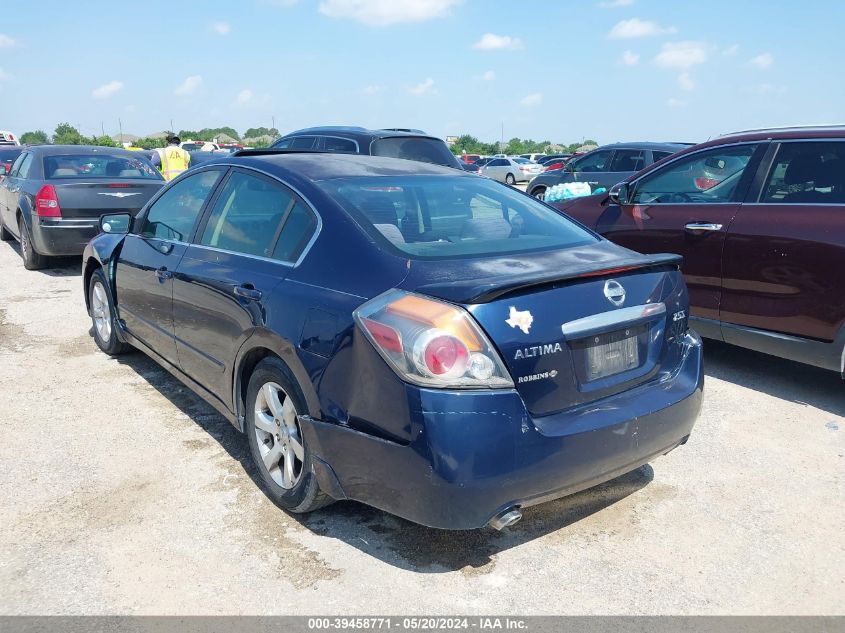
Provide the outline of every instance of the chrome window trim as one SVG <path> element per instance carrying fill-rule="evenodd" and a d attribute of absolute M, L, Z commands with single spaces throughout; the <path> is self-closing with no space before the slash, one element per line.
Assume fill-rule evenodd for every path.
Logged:
<path fill-rule="evenodd" d="M 680 160 L 684 160 L 692 156 L 718 149 L 743 146 L 748 145 L 758 145 L 771 142 L 771 139 L 746 141 L 731 143 L 717 144 L 678 156 L 671 157 L 657 168 L 650 170 L 638 178 L 629 182 L 629 187 L 633 187 L 632 196 L 636 193 L 636 189 L 642 180 L 654 174 L 662 171 Z M 704 204 L 710 206 L 710 205 L 729 204 L 738 205 L 742 202 L 699 202 L 677 203 L 636 203 L 632 202 L 628 204 L 639 206 L 665 206 L 700 205 Z"/>
<path fill-rule="evenodd" d="M 278 182 L 295 193 L 298 198 L 303 201 L 315 216 L 317 220 L 317 225 L 299 257 L 295 262 L 287 262 L 280 259 L 268 258 L 246 254 L 234 251 L 201 245 L 196 242 L 197 236 L 194 236 L 194 241 L 190 242 L 189 245 L 216 250 L 224 253 L 261 259 L 290 266 L 294 268 L 298 267 L 307 255 L 317 238 L 321 232 L 323 225 L 322 217 L 308 198 L 296 187 L 288 183 L 281 178 L 265 170 L 241 163 L 216 163 L 213 167 L 225 166 L 229 168 L 237 168 L 261 174 Z"/>

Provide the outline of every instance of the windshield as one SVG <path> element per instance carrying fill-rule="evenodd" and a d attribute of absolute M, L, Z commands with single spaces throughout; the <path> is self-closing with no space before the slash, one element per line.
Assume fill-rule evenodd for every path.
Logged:
<path fill-rule="evenodd" d="M 98 178 L 138 178 L 156 180 L 161 180 L 160 174 L 153 168 L 151 164 L 142 159 L 129 156 L 101 154 L 79 154 L 75 155 L 53 155 L 44 157 L 44 169 L 45 177 L 49 179 Z"/>
<path fill-rule="evenodd" d="M 591 233 L 538 201 L 501 184 L 486 179 L 463 177 L 402 175 L 394 177 L 349 178 L 324 181 L 318 184 L 343 207 L 369 233 L 384 247 L 397 250 L 405 256 L 423 259 L 440 259 L 462 257 L 479 257 L 566 248 L 598 241 Z"/>
<path fill-rule="evenodd" d="M 372 143 L 371 150 L 372 155 L 413 160 L 456 168 L 460 167 L 457 159 L 444 142 L 438 139 L 423 137 L 403 137 L 379 138 Z"/>

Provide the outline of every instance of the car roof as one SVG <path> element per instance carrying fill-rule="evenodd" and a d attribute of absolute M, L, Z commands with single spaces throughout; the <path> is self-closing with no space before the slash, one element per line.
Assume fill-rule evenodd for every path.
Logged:
<path fill-rule="evenodd" d="M 765 128 L 740 131 L 729 133 L 710 140 L 706 144 L 722 144 L 728 142 L 736 142 L 774 139 L 785 139 L 806 138 L 810 139 L 823 138 L 845 138 L 845 123 L 835 125 L 817 125 Z"/>
<path fill-rule="evenodd" d="M 377 138 L 398 137 L 426 137 L 435 138 L 421 130 L 405 129 L 369 129 L 361 127 L 351 126 L 320 126 L 316 127 L 306 128 L 290 132 L 282 136 L 281 138 L 297 135 L 316 134 L 324 134 L 326 135 L 337 134 L 354 138 L 369 138 L 373 139 Z"/>
<path fill-rule="evenodd" d="M 303 177 L 313 181 L 352 177 L 434 175 L 461 177 L 477 177 L 454 168 L 410 160 L 353 154 L 293 152 L 258 154 L 222 157 L 202 164 L 210 166 L 214 164 L 243 165 L 277 173 L 289 170 Z"/>
<path fill-rule="evenodd" d="M 44 155 L 66 155 L 81 154 L 100 153 L 124 156 L 126 155 L 137 156 L 140 152 L 134 152 L 120 148 L 101 146 L 77 145 L 38 145 L 25 148 L 29 151 L 35 151 Z"/>
<path fill-rule="evenodd" d="M 674 153 L 694 145 L 693 143 L 665 142 L 617 142 L 619 143 L 608 144 L 598 147 L 599 150 L 618 149 L 637 149 L 667 151 Z"/>

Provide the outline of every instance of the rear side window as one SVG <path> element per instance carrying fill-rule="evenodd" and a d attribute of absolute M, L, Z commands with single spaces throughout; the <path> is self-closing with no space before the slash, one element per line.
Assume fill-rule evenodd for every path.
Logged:
<path fill-rule="evenodd" d="M 317 220 L 314 213 L 298 200 L 291 210 L 282 228 L 272 256 L 276 259 L 291 262 L 298 260 L 311 238 L 317 226 Z"/>
<path fill-rule="evenodd" d="M 389 137 L 375 140 L 371 146 L 371 155 L 405 159 L 453 167 L 458 167 L 457 159 L 444 142 L 438 139 L 422 137 Z"/>
<path fill-rule="evenodd" d="M 10 176 L 14 177 L 18 175 L 20 167 L 27 155 L 23 154 L 18 156 L 12 165 L 10 169 Z"/>
<path fill-rule="evenodd" d="M 367 232 L 388 249 L 397 249 L 402 256 L 424 259 L 466 258 L 565 248 L 595 242 L 597 238 L 562 215 L 530 197 L 486 179 L 469 176 L 403 176 L 335 179 L 317 183 L 344 208 Z"/>
<path fill-rule="evenodd" d="M 657 162 L 671 155 L 671 153 L 669 152 L 657 151 L 652 151 L 653 159 L 654 162 Z"/>
<path fill-rule="evenodd" d="M 73 155 L 55 155 L 45 156 L 43 160 L 46 179 L 79 179 L 102 178 L 139 178 L 155 180 L 161 180 L 161 175 L 147 162 L 140 158 L 116 155 L 98 154 L 77 154 Z"/>
<path fill-rule="evenodd" d="M 358 153 L 358 147 L 355 141 L 347 139 L 335 137 L 323 137 L 323 149 L 328 152 L 349 153 Z"/>
<path fill-rule="evenodd" d="M 631 202 L 635 204 L 656 204 L 719 203 L 730 202 L 747 165 L 757 146 L 753 144 L 720 147 L 691 154 L 670 163 L 646 175 L 638 181 Z"/>
<path fill-rule="evenodd" d="M 313 136 L 300 136 L 292 139 L 289 148 L 294 149 L 307 150 L 312 149 L 316 146 L 317 137 Z"/>
<path fill-rule="evenodd" d="M 215 186 L 222 172 L 216 169 L 200 172 L 186 178 L 168 188 L 151 207 L 145 217 L 139 233 L 143 237 L 185 241 L 189 238 L 203 205 Z"/>
<path fill-rule="evenodd" d="M 615 152 L 609 171 L 614 172 L 636 172 L 642 169 L 645 165 L 645 152 L 641 150 L 620 149 Z"/>
<path fill-rule="evenodd" d="M 17 176 L 20 178 L 24 179 L 28 178 L 30 173 L 33 162 L 33 154 L 27 153 L 24 157 L 23 161 L 20 165 Z"/>
<path fill-rule="evenodd" d="M 761 202 L 781 204 L 845 204 L 845 142 L 791 142 L 781 144 L 771 169 L 761 196 Z"/>

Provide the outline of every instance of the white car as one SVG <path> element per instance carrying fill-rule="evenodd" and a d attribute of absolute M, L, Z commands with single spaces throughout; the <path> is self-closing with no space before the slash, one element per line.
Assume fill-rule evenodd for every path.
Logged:
<path fill-rule="evenodd" d="M 20 142 L 17 138 L 12 132 L 4 130 L 0 130 L 0 146 L 20 146 Z"/>
<path fill-rule="evenodd" d="M 519 169 L 528 181 L 541 173 L 545 170 L 544 166 L 522 157 L 519 157 L 512 159 L 517 164 Z"/>
<path fill-rule="evenodd" d="M 536 162 L 542 158 L 548 155 L 544 153 L 529 153 L 520 155 L 520 158 L 523 158 L 533 162 Z"/>
<path fill-rule="evenodd" d="M 521 166 L 514 159 L 506 158 L 494 158 L 480 167 L 480 175 L 511 185 L 517 182 L 526 181 L 530 179 L 520 168 Z"/>

